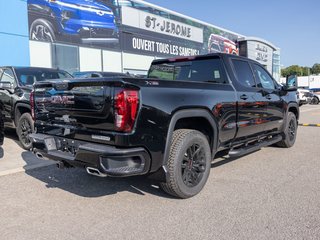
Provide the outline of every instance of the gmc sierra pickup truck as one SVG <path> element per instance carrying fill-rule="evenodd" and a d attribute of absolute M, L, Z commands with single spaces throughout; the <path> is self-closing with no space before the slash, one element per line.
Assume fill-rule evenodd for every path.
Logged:
<path fill-rule="evenodd" d="M 152 178 L 158 180 L 163 190 L 172 195 L 181 198 L 189 198 L 199 193 L 206 183 L 211 167 L 211 162 L 218 152 L 227 152 L 230 157 L 236 157 L 256 151 L 263 147 L 275 144 L 289 148 L 295 143 L 299 110 L 294 86 L 280 86 L 259 63 L 242 57 L 220 53 L 200 56 L 160 60 L 153 61 L 146 79 L 119 77 L 49 81 L 36 83 L 31 98 L 32 114 L 35 119 L 36 133 L 29 135 L 33 141 L 33 150 L 38 158 L 57 160 L 60 167 L 83 167 L 90 175 L 121 177 L 137 175 L 147 175 Z"/>
<path fill-rule="evenodd" d="M 31 115 L 31 109 L 29 101 L 30 99 L 29 95 L 32 90 L 33 83 L 47 79 L 54 79 L 71 78 L 72 76 L 63 70 L 46 68 L 24 67 L 5 66 L 0 68 L 0 108 L 2 111 L 3 117 L 3 121 L 0 121 L 0 125 L 4 123 L 5 128 L 15 128 L 22 147 L 27 150 L 31 150 L 32 143 L 28 136 L 33 131 L 34 125 Z"/>

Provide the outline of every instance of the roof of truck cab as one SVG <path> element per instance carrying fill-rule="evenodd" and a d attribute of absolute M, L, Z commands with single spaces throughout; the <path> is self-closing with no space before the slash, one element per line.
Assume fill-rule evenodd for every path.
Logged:
<path fill-rule="evenodd" d="M 237 58 L 245 60 L 251 60 L 249 58 L 232 54 L 222 53 L 218 52 L 220 53 L 212 53 L 201 55 L 190 56 L 182 57 L 177 57 L 162 59 L 157 59 L 153 60 L 153 63 L 156 64 L 164 63 L 169 62 L 182 61 L 186 60 L 186 61 L 190 60 L 189 61 L 196 59 L 202 59 L 214 57 L 224 57 Z"/>

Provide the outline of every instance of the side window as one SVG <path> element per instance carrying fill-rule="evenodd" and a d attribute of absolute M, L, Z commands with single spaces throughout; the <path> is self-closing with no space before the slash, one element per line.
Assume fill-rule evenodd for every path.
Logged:
<path fill-rule="evenodd" d="M 1 79 L 1 82 L 9 82 L 13 84 L 14 85 L 15 85 L 15 81 L 13 72 L 11 72 L 13 71 L 9 69 L 5 69 L 3 72 Z"/>
<path fill-rule="evenodd" d="M 232 61 L 238 80 L 240 84 L 246 87 L 256 87 L 253 74 L 251 69 L 249 63 L 245 61 L 234 59 Z"/>
<path fill-rule="evenodd" d="M 275 89 L 276 87 L 274 81 L 263 67 L 259 66 L 260 65 L 253 64 L 254 71 L 255 75 L 256 78 L 258 83 L 258 87 L 261 87 L 267 89 Z"/>

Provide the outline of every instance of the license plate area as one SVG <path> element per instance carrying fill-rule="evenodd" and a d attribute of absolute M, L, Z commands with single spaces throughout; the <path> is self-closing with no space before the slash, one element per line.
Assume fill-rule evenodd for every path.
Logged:
<path fill-rule="evenodd" d="M 48 151 L 57 150 L 57 147 L 56 142 L 54 138 L 45 138 L 44 141 L 46 147 Z"/>
<path fill-rule="evenodd" d="M 72 154 L 74 157 L 78 148 L 79 147 L 77 143 L 73 140 L 68 139 L 60 138 L 49 137 L 49 138 L 44 139 L 45 145 L 48 151 L 50 151 L 59 150 L 59 151 L 71 154 Z"/>

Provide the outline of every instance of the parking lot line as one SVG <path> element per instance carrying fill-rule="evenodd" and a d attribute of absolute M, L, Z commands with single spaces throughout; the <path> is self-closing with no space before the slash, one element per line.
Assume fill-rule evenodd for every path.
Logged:
<path fill-rule="evenodd" d="M 312 124 L 300 123 L 299 126 L 303 126 L 316 127 L 320 127 L 320 124 Z"/>
<path fill-rule="evenodd" d="M 11 169 L 3 171 L 0 172 L 0 177 L 3 176 L 9 175 L 17 173 L 23 172 L 34 169 L 44 167 L 51 165 L 53 165 L 53 162 L 45 162 L 37 164 L 36 164 L 29 166 L 21 167 L 13 169 Z"/>

